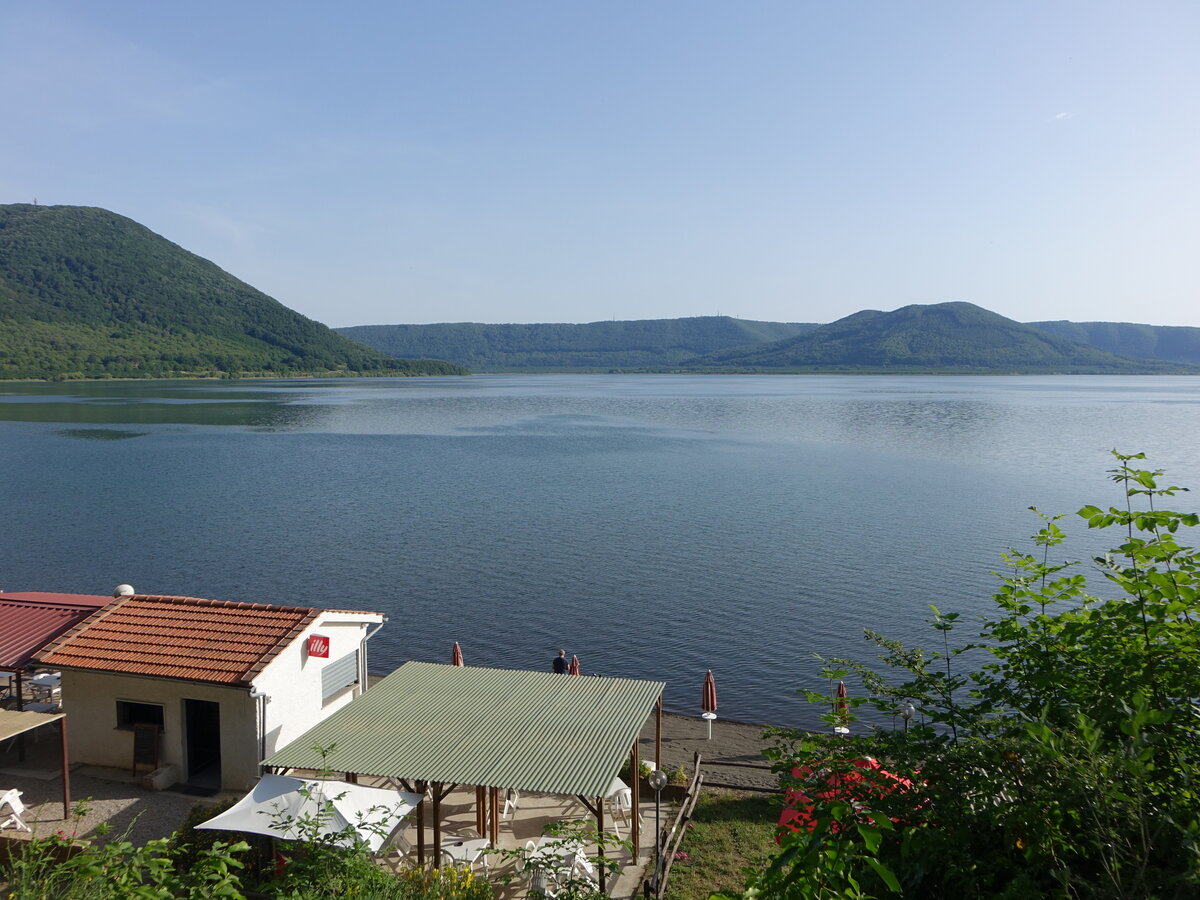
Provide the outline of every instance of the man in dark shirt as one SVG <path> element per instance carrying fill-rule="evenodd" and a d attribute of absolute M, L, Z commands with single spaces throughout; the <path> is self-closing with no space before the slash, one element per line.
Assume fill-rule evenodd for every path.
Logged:
<path fill-rule="evenodd" d="M 552 663 L 552 669 L 555 674 L 568 674 L 569 663 L 566 658 L 564 649 L 560 649 L 557 656 Z"/>

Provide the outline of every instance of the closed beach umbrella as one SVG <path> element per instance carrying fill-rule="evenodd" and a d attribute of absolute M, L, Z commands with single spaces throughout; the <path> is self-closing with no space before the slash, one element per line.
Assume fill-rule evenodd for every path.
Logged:
<path fill-rule="evenodd" d="M 455 666 L 464 666 L 464 662 L 462 652 L 459 643 L 456 641 L 453 646 L 451 664 Z"/>
<path fill-rule="evenodd" d="M 715 679 L 712 670 L 708 670 L 705 677 L 702 692 L 702 717 L 708 721 L 708 738 L 711 739 L 712 720 L 716 718 L 716 711 L 718 707 Z"/>
<path fill-rule="evenodd" d="M 848 691 L 843 681 L 839 680 L 836 691 L 836 698 L 834 704 L 834 711 L 838 718 L 838 722 L 843 722 L 849 714 L 848 697 Z M 843 733 L 848 733 L 849 729 L 840 724 L 834 727 L 836 732 Z"/>
<path fill-rule="evenodd" d="M 581 675 L 581 668 L 579 660 L 577 656 L 573 655 L 568 668 L 568 674 L 575 675 Z"/>

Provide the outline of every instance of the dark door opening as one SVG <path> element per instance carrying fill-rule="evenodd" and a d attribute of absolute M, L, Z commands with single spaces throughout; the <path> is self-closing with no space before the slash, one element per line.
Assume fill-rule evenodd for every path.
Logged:
<path fill-rule="evenodd" d="M 186 766 L 186 780 L 188 787 L 201 791 L 216 793 L 221 787 L 221 751 L 219 703 L 211 701 L 184 699 L 184 719 Z"/>

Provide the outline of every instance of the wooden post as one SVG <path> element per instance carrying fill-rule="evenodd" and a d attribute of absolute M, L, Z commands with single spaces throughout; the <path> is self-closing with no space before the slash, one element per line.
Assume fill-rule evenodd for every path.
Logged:
<path fill-rule="evenodd" d="M 639 741 L 635 738 L 631 752 L 631 764 L 632 782 L 630 786 L 631 792 L 631 822 L 630 826 L 631 842 L 633 846 L 633 856 L 635 864 L 640 854 L 640 766 L 639 755 Z"/>
<path fill-rule="evenodd" d="M 63 813 L 64 823 L 70 819 L 70 802 L 69 763 L 67 728 L 67 720 L 65 716 L 60 719 L 61 732 L 63 794 Z"/>
<path fill-rule="evenodd" d="M 606 871 L 605 862 L 606 856 L 603 843 L 600 843 L 597 848 L 598 856 L 598 886 L 601 894 L 606 893 Z M 605 818 L 604 814 L 605 808 L 605 798 L 599 797 L 597 801 L 596 813 L 597 817 L 598 835 L 602 842 L 604 837 Z"/>
<path fill-rule="evenodd" d="M 488 836 L 492 846 L 496 846 L 498 842 L 502 809 L 501 804 L 501 789 L 494 786 L 491 790 L 491 795 L 489 832 Z"/>
<path fill-rule="evenodd" d="M 17 711 L 23 711 L 24 707 L 22 672 L 18 671 L 16 674 L 16 687 Z M 24 732 L 17 736 L 18 758 L 18 762 L 24 762 L 26 757 L 26 752 Z"/>
<path fill-rule="evenodd" d="M 418 865 L 423 865 L 425 861 L 425 811 L 426 805 L 424 795 L 427 786 L 426 782 L 421 781 L 416 783 L 417 791 L 422 794 L 422 798 L 417 807 L 417 855 Z"/>
<path fill-rule="evenodd" d="M 661 693 L 657 702 L 655 741 L 655 769 L 661 769 L 661 743 L 663 704 Z"/>
<path fill-rule="evenodd" d="M 485 834 L 485 822 L 487 819 L 487 789 L 481 785 L 477 785 L 475 789 L 476 797 L 476 827 L 477 831 L 481 836 Z"/>
<path fill-rule="evenodd" d="M 432 785 L 433 805 L 433 850 L 435 867 L 440 864 L 440 851 L 442 842 L 441 835 L 441 812 L 440 808 L 442 783 L 435 781 Z"/>

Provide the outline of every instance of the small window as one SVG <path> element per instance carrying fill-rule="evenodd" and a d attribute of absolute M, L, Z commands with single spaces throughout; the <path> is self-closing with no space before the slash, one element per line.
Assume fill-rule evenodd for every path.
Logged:
<path fill-rule="evenodd" d="M 116 700 L 117 724 L 118 729 L 132 730 L 136 725 L 156 725 L 161 732 L 164 722 L 163 705 Z"/>

